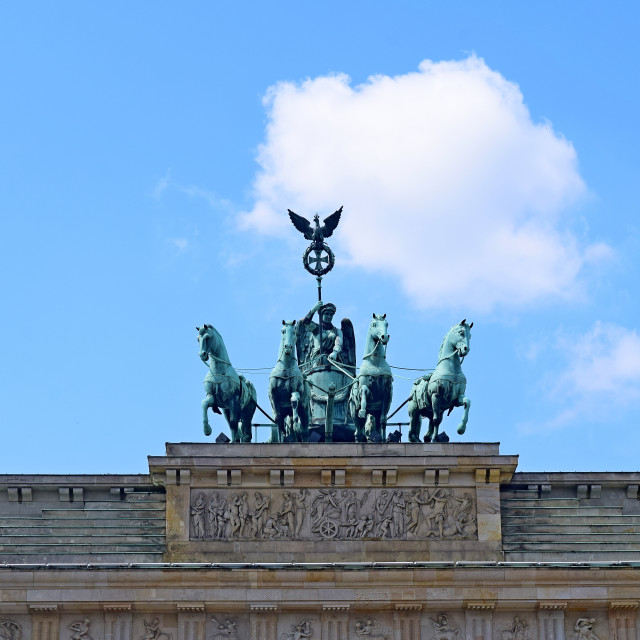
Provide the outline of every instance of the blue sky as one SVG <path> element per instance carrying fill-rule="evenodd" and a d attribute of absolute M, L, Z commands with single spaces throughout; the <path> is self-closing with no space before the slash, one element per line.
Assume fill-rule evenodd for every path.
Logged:
<path fill-rule="evenodd" d="M 270 3 L 71 3 L 5 3 L 0 9 L 0 54 L 3 99 L 0 103 L 0 265 L 3 311 L 0 321 L 0 420 L 4 473 L 145 472 L 147 455 L 161 455 L 166 441 L 203 441 L 200 411 L 204 368 L 198 357 L 195 326 L 207 322 L 219 328 L 236 367 L 272 367 L 276 362 L 281 319 L 301 318 L 315 301 L 315 283 L 299 264 L 306 243 L 288 223 L 285 208 L 325 215 L 344 204 L 344 218 L 332 241 L 338 264 L 325 280 L 324 296 L 355 323 L 359 360 L 371 312 L 389 314 L 388 360 L 397 366 L 433 368 L 443 334 L 463 317 L 475 321 L 470 353 L 464 364 L 472 406 L 465 441 L 501 441 L 501 452 L 520 455 L 520 470 L 637 470 L 640 445 L 639 225 L 637 216 L 639 11 L 635 3 L 378 2 Z M 268 407 L 265 375 L 253 375 L 262 407 Z M 393 407 L 407 396 L 411 381 L 397 379 Z M 460 409 L 442 425 L 453 436 Z M 226 427 L 215 417 L 214 435 Z"/>

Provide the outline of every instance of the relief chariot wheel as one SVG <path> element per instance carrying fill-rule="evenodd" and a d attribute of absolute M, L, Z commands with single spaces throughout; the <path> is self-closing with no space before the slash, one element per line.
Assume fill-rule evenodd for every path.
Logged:
<path fill-rule="evenodd" d="M 336 537 L 338 533 L 339 529 L 339 525 L 335 521 L 328 519 L 321 521 L 319 529 L 321 536 L 326 539 L 332 539 Z"/>

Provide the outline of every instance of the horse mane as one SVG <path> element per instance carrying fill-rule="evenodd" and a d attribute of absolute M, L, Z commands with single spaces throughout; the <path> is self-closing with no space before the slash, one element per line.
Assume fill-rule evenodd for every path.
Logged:
<path fill-rule="evenodd" d="M 222 336 L 218 330 L 212 325 L 207 325 L 207 334 L 215 336 L 219 340 L 218 349 L 221 355 L 225 360 L 229 360 L 228 354 L 224 340 Z M 213 350 L 209 344 L 208 352 L 213 353 Z"/>
<path fill-rule="evenodd" d="M 224 349 L 224 342 L 221 335 L 217 329 L 212 325 L 207 325 L 206 329 L 206 333 L 213 336 L 219 338 L 220 342 Z"/>
<path fill-rule="evenodd" d="M 218 330 L 213 326 L 212 325 L 208 325 L 208 332 L 209 330 L 216 334 L 219 339 L 222 340 L 222 337 Z"/>
<path fill-rule="evenodd" d="M 448 337 L 453 330 L 460 326 L 460 323 L 456 323 L 456 324 L 452 326 L 448 332 L 445 335 L 443 339 L 439 350 L 438 358 L 439 360 L 442 356 L 443 350 Z"/>
<path fill-rule="evenodd" d="M 282 334 L 282 336 L 280 344 L 278 357 L 278 361 L 280 361 L 283 356 L 284 346 L 284 334 Z M 298 328 L 298 324 L 294 325 L 295 329 L 296 339 L 294 343 L 294 350 L 295 348 L 294 358 L 297 358 L 297 346 Z"/>
<path fill-rule="evenodd" d="M 280 341 L 278 357 L 277 361 L 279 362 L 283 356 L 284 346 L 284 333 L 281 333 L 281 341 Z"/>

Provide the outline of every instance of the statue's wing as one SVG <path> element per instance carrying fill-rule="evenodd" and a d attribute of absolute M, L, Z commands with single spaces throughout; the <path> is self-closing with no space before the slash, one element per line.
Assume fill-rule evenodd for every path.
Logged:
<path fill-rule="evenodd" d="M 313 337 L 311 332 L 307 329 L 303 320 L 298 321 L 298 329 L 297 333 L 296 344 L 298 363 L 301 366 L 311 359 L 311 355 L 313 348 Z M 303 373 L 307 373 L 306 368 L 302 368 Z"/>
<path fill-rule="evenodd" d="M 340 220 L 343 207 L 341 206 L 338 210 L 323 220 L 324 223 L 322 229 L 323 237 L 326 238 L 330 237 L 337 226 Z"/>
<path fill-rule="evenodd" d="M 310 221 L 303 217 L 288 209 L 289 216 L 295 228 L 302 233 L 306 239 L 311 240 L 313 239 L 313 230 Z"/>
<path fill-rule="evenodd" d="M 343 336 L 342 353 L 342 360 L 344 364 L 349 365 L 348 369 L 351 374 L 355 376 L 356 354 L 356 346 L 354 330 L 352 323 L 348 318 L 344 318 L 341 323 L 341 328 Z"/>

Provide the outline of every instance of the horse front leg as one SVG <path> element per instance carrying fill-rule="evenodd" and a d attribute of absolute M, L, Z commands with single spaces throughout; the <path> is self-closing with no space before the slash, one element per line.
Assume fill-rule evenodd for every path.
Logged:
<path fill-rule="evenodd" d="M 359 418 L 357 411 L 354 417 L 355 431 L 355 442 L 366 442 L 367 440 L 364 432 L 364 428 L 366 420 Z"/>
<path fill-rule="evenodd" d="M 460 405 L 464 407 L 463 417 L 460 424 L 457 429 L 457 433 L 461 435 L 465 433 L 468 420 L 468 416 L 470 407 L 470 400 L 466 397 L 463 396 L 459 401 Z"/>
<path fill-rule="evenodd" d="M 214 388 L 213 383 L 205 379 L 204 388 L 206 395 L 201 404 L 203 417 L 203 430 L 205 435 L 207 436 L 211 435 L 212 431 L 208 418 L 208 409 L 211 408 L 215 413 L 216 409 L 219 414 L 220 412 L 213 394 Z"/>
<path fill-rule="evenodd" d="M 438 436 L 439 428 L 443 418 L 443 410 L 440 405 L 440 398 L 437 393 L 433 393 L 430 397 L 432 410 L 432 417 L 430 418 L 429 433 L 431 436 L 431 442 L 435 442 Z"/>
<path fill-rule="evenodd" d="M 370 393 L 369 387 L 365 384 L 360 383 L 360 407 L 358 413 L 358 417 L 362 419 L 366 419 L 367 415 L 366 406 L 367 408 L 367 399 Z"/>
<path fill-rule="evenodd" d="M 379 430 L 379 420 L 373 413 L 368 413 L 366 419 L 364 429 L 365 436 L 367 442 L 381 442 Z"/>
<path fill-rule="evenodd" d="M 295 435 L 297 440 L 300 441 L 300 427 L 299 406 L 300 394 L 294 390 L 291 395 L 290 401 L 291 405 L 292 429 Z"/>
<path fill-rule="evenodd" d="M 208 418 L 208 409 L 213 407 L 215 405 L 215 401 L 212 395 L 209 394 L 203 399 L 201 404 L 203 413 L 203 431 L 206 436 L 211 436 L 212 430 Z"/>

